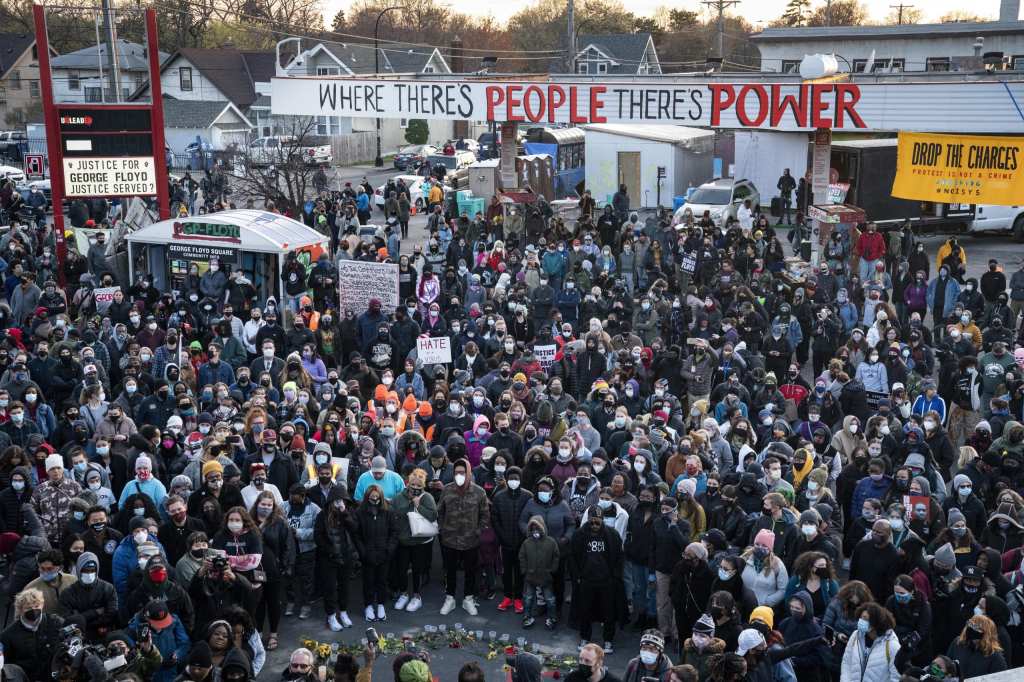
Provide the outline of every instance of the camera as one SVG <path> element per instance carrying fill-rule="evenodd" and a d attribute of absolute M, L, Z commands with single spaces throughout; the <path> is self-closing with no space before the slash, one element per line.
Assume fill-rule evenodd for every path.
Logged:
<path fill-rule="evenodd" d="M 215 571 L 222 572 L 229 568 L 229 562 L 226 556 L 220 554 L 211 556 L 211 562 L 212 566 Z"/>
<path fill-rule="evenodd" d="M 76 624 L 70 624 L 60 629 L 60 638 L 67 653 L 70 658 L 74 658 L 83 648 L 83 640 L 82 633 Z"/>

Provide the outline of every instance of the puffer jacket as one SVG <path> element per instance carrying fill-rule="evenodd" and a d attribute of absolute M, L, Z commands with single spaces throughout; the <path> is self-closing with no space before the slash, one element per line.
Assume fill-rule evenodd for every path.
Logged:
<path fill-rule="evenodd" d="M 517 549 L 526 538 L 519 525 L 520 517 L 526 507 L 533 500 L 533 495 L 530 491 L 520 488 L 514 492 L 506 487 L 498 491 L 492 499 L 491 514 L 491 525 L 495 532 L 499 542 L 503 548 Z"/>
<path fill-rule="evenodd" d="M 576 527 L 567 504 L 562 499 L 554 492 L 548 505 L 541 503 L 535 495 L 526 505 L 519 516 L 519 529 L 526 535 L 529 521 L 537 515 L 543 520 L 548 535 L 557 542 L 560 552 L 567 555 L 570 542 Z"/>
<path fill-rule="evenodd" d="M 138 557 L 136 545 L 133 535 L 129 534 L 122 539 L 114 553 L 112 564 L 112 580 L 118 595 L 119 603 L 123 603 L 128 595 L 129 584 L 128 578 L 138 567 Z M 156 544 L 160 548 L 160 553 L 166 556 L 165 551 L 155 535 L 150 533 L 147 540 Z"/>
<path fill-rule="evenodd" d="M 5 594 L 16 594 L 21 591 L 32 581 L 38 577 L 38 567 L 35 556 L 41 551 L 52 548 L 50 544 L 46 538 L 41 536 L 23 536 L 15 547 L 13 558 L 13 567 L 10 572 L 10 576 L 3 584 Z"/>
<path fill-rule="evenodd" d="M 851 635 L 844 652 L 841 668 L 840 682 L 898 682 L 901 677 L 895 665 L 900 643 L 894 632 L 890 630 L 883 635 L 876 638 L 869 648 L 863 634 L 858 631 Z"/>
<path fill-rule="evenodd" d="M 340 499 L 344 499 L 344 493 L 340 487 L 336 487 L 331 490 L 328 498 L 326 508 L 317 516 L 314 529 L 314 542 L 316 546 L 318 561 L 328 561 L 337 565 L 350 565 L 354 557 L 355 546 L 350 536 L 356 532 L 356 527 L 352 511 L 346 507 L 340 518 L 340 523 L 333 523 L 331 508 L 334 502 Z"/>
<path fill-rule="evenodd" d="M 31 503 L 33 491 L 30 474 L 28 467 L 16 467 L 15 472 L 22 474 L 26 481 L 25 489 L 18 493 L 8 486 L 0 492 L 0 532 L 13 532 L 22 535 L 41 535 L 43 531 L 42 525 Z"/>
<path fill-rule="evenodd" d="M 540 515 L 531 517 L 528 523 L 527 537 L 519 548 L 518 559 L 525 582 L 529 585 L 541 586 L 552 585 L 553 577 L 559 566 L 560 558 L 558 543 L 547 534 L 546 524 Z M 542 536 L 538 539 L 534 539 L 530 534 L 534 529 L 539 530 Z"/>
<path fill-rule="evenodd" d="M 464 485 L 460 487 L 454 481 L 446 485 L 442 492 L 438 506 L 439 535 L 442 545 L 451 549 L 464 550 L 479 546 L 480 542 L 480 532 L 490 523 L 489 504 L 484 489 L 472 482 L 471 477 L 467 475 Z M 470 463 L 464 458 L 454 464 L 462 463 L 468 473 L 472 471 Z"/>
<path fill-rule="evenodd" d="M 117 596 L 112 584 L 98 578 L 90 585 L 86 585 L 80 579 L 61 592 L 59 599 L 61 607 L 68 613 L 80 614 L 84 619 L 90 635 L 96 635 L 96 627 L 113 625 L 117 617 Z M 90 552 L 84 552 L 76 562 L 76 567 L 79 571 L 86 562 L 98 562 L 97 556 Z"/>
<path fill-rule="evenodd" d="M 297 508 L 293 509 L 290 501 L 285 501 L 282 506 L 285 515 L 297 541 L 297 549 L 299 553 L 309 552 L 316 549 L 316 543 L 314 539 L 314 527 L 321 510 L 316 504 L 308 501 L 304 503 L 301 509 Z"/>
<path fill-rule="evenodd" d="M 59 545 L 62 539 L 63 527 L 70 518 L 70 510 L 71 500 L 79 495 L 82 487 L 76 482 L 66 476 L 57 483 L 48 481 L 36 487 L 32 494 L 32 504 L 42 524 L 48 539 L 55 545 Z"/>
<path fill-rule="evenodd" d="M 782 620 L 777 629 L 783 636 L 786 642 L 796 642 L 822 636 L 823 630 L 814 617 L 814 608 L 811 596 L 805 591 L 800 591 L 795 593 L 792 598 L 800 600 L 803 604 L 805 611 L 803 615 L 798 618 L 792 615 Z M 808 672 L 826 664 L 826 646 L 823 644 L 807 653 L 793 658 L 792 662 L 802 680 Z M 803 668 L 804 675 L 800 676 Z"/>
<path fill-rule="evenodd" d="M 433 542 L 433 537 L 413 537 L 408 517 L 408 512 L 415 510 L 412 501 L 404 491 L 391 500 L 391 508 L 396 517 L 398 533 L 398 544 L 404 546 L 413 546 Z M 417 511 L 428 521 L 437 521 L 438 515 L 437 504 L 433 496 L 429 494 L 422 494 Z"/>
<path fill-rule="evenodd" d="M 687 639 L 683 644 L 682 650 L 683 656 L 679 664 L 691 665 L 697 670 L 697 680 L 710 680 L 710 672 L 709 667 L 711 657 L 724 652 L 726 647 L 726 642 L 719 638 L 715 637 L 700 651 L 694 645 L 692 639 Z"/>
<path fill-rule="evenodd" d="M 382 566 L 393 556 L 398 544 L 398 533 L 395 515 L 391 509 L 383 507 L 385 503 L 381 499 L 381 506 L 376 508 L 366 500 L 354 514 L 355 518 L 356 532 L 352 535 L 363 563 L 372 566 Z"/>

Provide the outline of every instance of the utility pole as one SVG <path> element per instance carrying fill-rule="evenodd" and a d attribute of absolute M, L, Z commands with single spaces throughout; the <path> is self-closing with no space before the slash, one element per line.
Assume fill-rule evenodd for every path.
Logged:
<path fill-rule="evenodd" d="M 740 0 L 702 0 L 702 4 L 714 9 L 717 11 L 717 48 L 718 56 L 724 61 L 725 57 L 724 50 L 724 13 L 726 8 L 740 4 Z"/>
<path fill-rule="evenodd" d="M 826 0 L 826 11 L 825 15 L 826 19 L 826 26 L 832 26 L 831 0 Z"/>
<path fill-rule="evenodd" d="M 109 102 L 119 102 L 121 98 L 120 76 L 118 67 L 119 63 L 117 47 L 116 26 L 114 15 L 113 0 L 102 0 L 101 5 L 103 17 L 103 31 L 106 47 L 108 67 L 110 75 L 109 83 L 111 92 Z"/>
<path fill-rule="evenodd" d="M 898 13 L 898 25 L 903 25 L 903 14 L 905 9 L 911 9 L 915 7 L 914 5 L 907 5 L 902 3 L 895 5 L 890 5 L 890 9 L 896 9 Z"/>
<path fill-rule="evenodd" d="M 567 0 L 567 71 L 574 74 L 576 70 L 576 64 L 575 60 L 576 54 L 576 42 L 574 12 L 574 0 Z"/>

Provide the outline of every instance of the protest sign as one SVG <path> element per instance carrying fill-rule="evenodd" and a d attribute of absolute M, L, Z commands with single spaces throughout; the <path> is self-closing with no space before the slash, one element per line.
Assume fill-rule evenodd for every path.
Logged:
<path fill-rule="evenodd" d="M 93 290 L 97 312 L 102 315 L 106 313 L 113 301 L 114 293 L 121 290 L 120 286 L 107 287 L 97 288 Z"/>
<path fill-rule="evenodd" d="M 430 337 L 422 336 L 417 339 L 417 357 L 419 361 L 425 365 L 436 364 L 446 364 L 452 362 L 450 338 L 446 336 L 438 337 Z"/>
<path fill-rule="evenodd" d="M 398 264 L 394 263 L 382 263 L 344 260 L 339 262 L 339 307 L 340 311 L 351 310 L 357 315 L 362 314 L 366 310 L 371 299 L 376 298 L 381 301 L 383 314 L 387 316 L 395 311 L 399 304 Z"/>
<path fill-rule="evenodd" d="M 545 345 L 534 345 L 534 354 L 544 370 L 548 369 L 554 361 L 557 349 L 556 345 L 552 344 Z"/>

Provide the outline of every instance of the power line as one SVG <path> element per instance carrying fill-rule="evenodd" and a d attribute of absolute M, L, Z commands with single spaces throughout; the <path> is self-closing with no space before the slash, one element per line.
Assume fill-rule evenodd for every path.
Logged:
<path fill-rule="evenodd" d="M 702 0 L 701 4 L 717 10 L 717 34 L 718 32 L 717 44 L 718 56 L 724 60 L 724 36 L 725 32 L 724 23 L 724 12 L 727 7 L 735 6 L 739 4 L 741 0 Z"/>
<path fill-rule="evenodd" d="M 905 9 L 912 9 L 916 7 L 913 5 L 907 5 L 902 3 L 895 5 L 889 5 L 890 9 L 896 9 L 898 12 L 898 25 L 903 25 L 903 14 Z"/>

